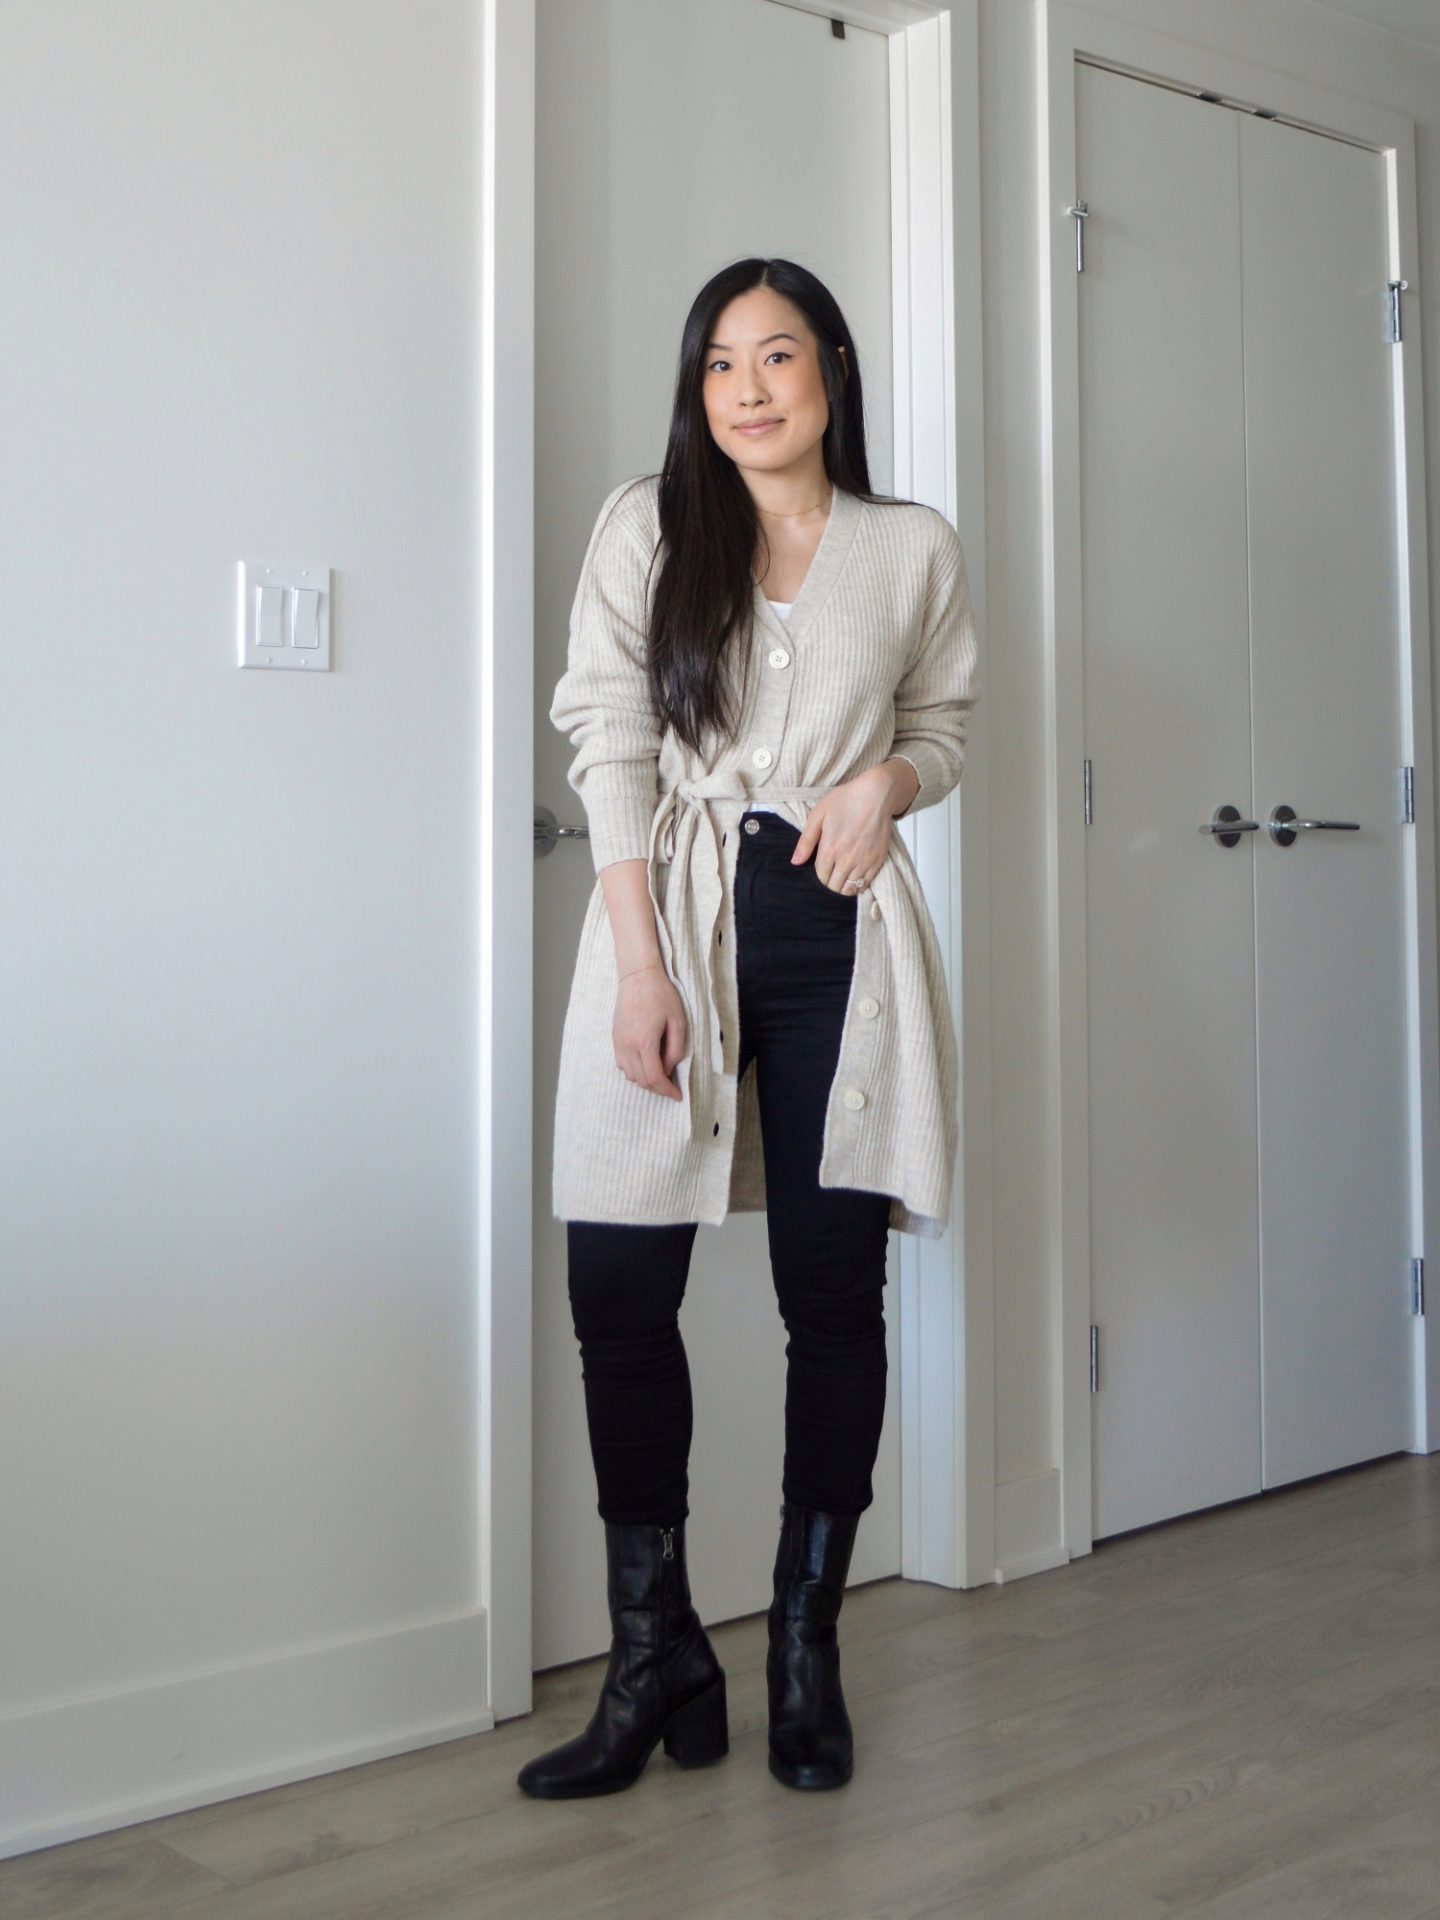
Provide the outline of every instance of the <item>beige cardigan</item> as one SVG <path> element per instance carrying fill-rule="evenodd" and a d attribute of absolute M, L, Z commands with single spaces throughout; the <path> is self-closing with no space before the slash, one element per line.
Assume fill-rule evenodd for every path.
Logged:
<path fill-rule="evenodd" d="M 559 1220 L 718 1224 L 728 1213 L 765 1209 L 764 1169 L 754 1071 L 738 1082 L 739 1020 L 732 893 L 741 817 L 752 798 L 776 803 L 799 826 L 822 793 L 899 751 L 915 766 L 921 785 L 909 813 L 941 802 L 960 781 L 967 714 L 976 698 L 977 635 L 960 538 L 941 513 L 925 505 L 874 506 L 836 486 L 823 534 L 787 621 L 779 619 L 756 584 L 750 689 L 736 737 L 694 757 L 657 724 L 645 676 L 646 572 L 658 535 L 658 478 L 626 481 L 605 498 L 585 553 L 571 615 L 568 664 L 548 714 L 577 750 L 567 779 L 586 807 L 594 869 L 625 858 L 645 858 L 663 959 L 688 1017 L 687 1054 L 675 1070 L 682 1102 L 634 1085 L 617 1065 L 611 1040 L 618 971 L 602 886 L 597 876 L 583 921 L 562 1039 L 554 1130 L 553 1213 Z M 890 1193 L 890 1226 L 934 1239 L 948 1226 L 958 1137 L 956 1042 L 939 942 L 909 851 L 897 832 L 882 868 L 859 899 L 853 981 L 824 1126 L 819 1185 Z"/>

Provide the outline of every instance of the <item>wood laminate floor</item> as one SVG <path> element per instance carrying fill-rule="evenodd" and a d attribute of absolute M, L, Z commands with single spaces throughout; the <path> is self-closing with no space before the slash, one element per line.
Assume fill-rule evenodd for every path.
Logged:
<path fill-rule="evenodd" d="M 802 1795 L 766 1771 L 763 1614 L 711 1628 L 729 1682 L 731 1753 L 715 1767 L 683 1773 L 658 1748 L 634 1789 L 590 1801 L 545 1804 L 522 1795 L 513 1778 L 525 1758 L 579 1730 L 594 1705 L 603 1659 L 538 1676 L 536 1712 L 474 1737 L 0 1862 L 2 1920 L 575 1920 L 820 1920 L 920 1920 L 949 1915 L 1004 1920 L 1440 1920 L 1440 1457 L 1404 1456 L 1106 1543 L 1063 1569 L 962 1594 L 892 1579 L 850 1590 L 840 1620 L 842 1673 L 856 1736 L 856 1774 L 842 1790 Z"/>

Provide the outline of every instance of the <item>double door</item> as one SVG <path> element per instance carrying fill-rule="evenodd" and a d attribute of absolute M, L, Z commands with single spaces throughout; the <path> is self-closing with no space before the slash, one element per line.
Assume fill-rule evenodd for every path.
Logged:
<path fill-rule="evenodd" d="M 1089 65 L 1077 67 L 1078 183 L 1088 208 L 1079 298 L 1087 925 L 1095 1538 L 1407 1448 L 1412 1428 L 1413 1227 L 1408 1098 L 1405 689 L 1400 644 L 1394 349 L 1388 335 L 1385 161 L 1373 151 Z"/>

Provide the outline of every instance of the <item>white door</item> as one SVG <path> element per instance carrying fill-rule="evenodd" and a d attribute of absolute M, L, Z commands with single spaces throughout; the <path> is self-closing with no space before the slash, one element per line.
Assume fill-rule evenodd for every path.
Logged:
<path fill-rule="evenodd" d="M 1092 816 L 1086 830 L 1093 1312 L 1099 1364 L 1093 1407 L 1096 1539 L 1407 1445 L 1409 1325 L 1399 668 L 1381 161 L 1372 153 L 1083 64 L 1077 68 L 1077 177 L 1088 208 L 1080 306 L 1085 748 Z M 1263 827 L 1281 804 L 1308 820 L 1359 820 L 1360 831 L 1303 828 L 1284 846 Z M 1262 828 L 1224 838 L 1202 830 L 1224 808 Z"/>
<path fill-rule="evenodd" d="M 603 496 L 622 479 L 661 465 L 682 322 L 695 292 L 726 261 L 751 255 L 796 257 L 832 286 L 856 335 L 866 393 L 872 485 L 891 487 L 890 182 L 887 39 L 853 27 L 838 39 L 825 19 L 765 0 L 540 0 L 537 11 L 536 400 L 536 795 L 564 823 L 585 824 L 565 778 L 571 748 L 544 719 L 566 659 L 567 619 L 586 540 Z M 595 878 L 587 843 L 563 839 L 536 867 L 534 1427 L 534 1664 L 538 1669 L 597 1652 L 607 1643 L 603 1539 L 585 1423 L 580 1365 L 566 1289 L 565 1228 L 549 1214 L 551 1131 L 561 1025 L 582 916 Z M 698 1229 L 682 1320 L 695 1404 L 687 1543 L 697 1604 L 710 1622 L 768 1606 L 783 1462 L 784 1330 L 774 1298 L 763 1214 Z M 898 1235 L 891 1235 L 887 1294 L 891 1400 L 869 1508 L 857 1539 L 851 1582 L 899 1570 Z"/>
<path fill-rule="evenodd" d="M 1268 823 L 1277 807 L 1320 824 L 1281 847 L 1267 830 L 1252 837 L 1257 935 L 1264 1485 L 1273 1486 L 1408 1447 L 1412 1430 L 1409 1189 L 1406 1071 L 1403 736 L 1392 378 L 1394 350 L 1386 335 L 1386 163 L 1376 152 L 1279 124 L 1236 115 L 1240 135 L 1255 819 Z"/>

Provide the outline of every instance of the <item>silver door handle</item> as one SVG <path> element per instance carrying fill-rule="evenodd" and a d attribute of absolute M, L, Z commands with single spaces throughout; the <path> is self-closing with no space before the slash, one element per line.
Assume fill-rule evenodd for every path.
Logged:
<path fill-rule="evenodd" d="M 586 839 L 590 838 L 588 825 L 572 826 L 558 823 L 554 814 L 548 808 L 537 806 L 534 817 L 534 843 L 536 858 L 547 855 L 562 838 Z"/>
<path fill-rule="evenodd" d="M 1358 831 L 1361 823 L 1341 820 L 1306 820 L 1297 818 L 1292 808 L 1283 804 L 1273 809 L 1268 828 L 1274 843 L 1282 847 L 1292 844 L 1300 831 L 1322 831 L 1331 830 Z"/>
<path fill-rule="evenodd" d="M 1198 831 L 1218 836 L 1225 847 L 1233 847 L 1238 843 L 1241 833 L 1259 830 L 1259 822 L 1242 819 L 1236 808 L 1227 804 L 1218 807 L 1212 820 L 1200 824 Z"/>

